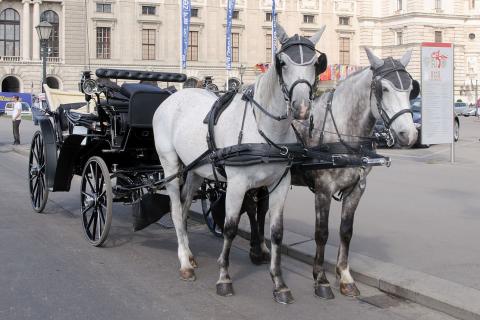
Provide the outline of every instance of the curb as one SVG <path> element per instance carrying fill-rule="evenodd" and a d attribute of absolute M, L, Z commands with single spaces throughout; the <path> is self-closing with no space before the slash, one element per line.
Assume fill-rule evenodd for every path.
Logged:
<path fill-rule="evenodd" d="M 350 252 L 349 256 L 350 270 L 355 280 L 390 294 L 403 298 L 463 320 L 480 320 L 480 291 L 443 279 L 421 272 L 409 269 L 390 263 L 383 262 L 366 256 Z M 313 239 L 285 230 L 281 252 L 293 258 L 311 265 L 313 264 L 316 245 Z M 334 275 L 338 248 L 330 245 L 326 245 L 325 252 L 325 269 Z M 238 234 L 249 241 L 250 235 L 248 224 L 240 223 Z M 197 221 L 203 220 L 203 215 L 195 211 L 190 211 L 191 217 Z M 335 283 L 335 279 L 331 279 L 330 283 Z"/>
<path fill-rule="evenodd" d="M 349 259 L 352 275 L 357 281 L 378 289 L 384 292 L 406 299 L 435 310 L 440 311 L 457 318 L 465 320 L 480 320 L 480 291 L 453 282 L 399 266 L 362 255 L 350 252 Z M 285 230 L 281 252 L 293 258 L 311 265 L 313 262 L 316 244 L 313 239 Z M 335 275 L 337 248 L 326 244 L 325 253 L 325 269 Z M 249 224 L 242 221 L 238 232 L 240 236 L 248 240 L 250 239 Z M 22 146 L 11 146 L 13 151 L 24 156 L 29 156 L 29 148 Z M 203 222 L 203 215 L 193 209 L 190 213 L 190 217 L 199 222 Z"/>

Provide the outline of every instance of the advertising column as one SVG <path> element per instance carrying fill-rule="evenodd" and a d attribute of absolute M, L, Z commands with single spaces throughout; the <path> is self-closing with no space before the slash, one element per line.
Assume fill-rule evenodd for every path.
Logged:
<path fill-rule="evenodd" d="M 449 43 L 422 43 L 421 57 L 422 67 L 421 78 L 422 100 L 422 121 L 421 140 L 422 144 L 433 144 L 452 143 L 452 162 L 453 160 L 453 107 L 454 99 L 453 95 L 454 77 L 454 58 L 453 45 Z"/>

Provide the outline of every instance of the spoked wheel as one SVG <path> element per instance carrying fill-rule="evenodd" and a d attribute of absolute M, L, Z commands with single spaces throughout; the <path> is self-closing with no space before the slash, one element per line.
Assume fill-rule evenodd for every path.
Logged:
<path fill-rule="evenodd" d="M 226 189 L 225 183 L 220 183 L 217 186 L 216 183 L 205 180 L 206 181 L 202 184 L 201 191 L 202 196 L 201 200 L 203 216 L 207 226 L 214 236 L 219 237 L 223 237 L 223 225 L 221 226 L 215 221 L 213 207 L 217 202 L 224 194 Z M 217 222 L 219 218 L 224 220 L 224 216 L 222 217 L 217 217 Z"/>
<path fill-rule="evenodd" d="M 29 179 L 29 188 L 32 206 L 34 211 L 40 213 L 44 210 L 48 197 L 48 188 L 46 178 L 46 161 L 44 143 L 42 135 L 40 131 L 36 131 L 34 135 L 31 144 L 29 159 L 28 175 Z"/>
<path fill-rule="evenodd" d="M 111 224 L 112 218 L 112 189 L 109 170 L 103 159 L 99 157 L 95 156 L 88 160 L 85 166 L 82 174 L 81 189 L 81 209 L 82 221 L 86 239 L 94 246 L 101 246 L 107 238 Z"/>

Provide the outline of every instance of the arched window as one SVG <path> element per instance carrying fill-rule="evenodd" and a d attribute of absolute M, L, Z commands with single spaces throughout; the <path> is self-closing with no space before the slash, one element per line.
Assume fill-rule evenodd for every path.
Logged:
<path fill-rule="evenodd" d="M 20 18 L 19 14 L 15 9 L 7 8 L 0 13 L 0 56 L 20 56 Z"/>
<path fill-rule="evenodd" d="M 59 57 L 59 18 L 58 14 L 51 10 L 43 11 L 40 17 L 40 21 L 45 21 L 49 22 L 52 26 L 52 31 L 47 43 L 49 55 L 51 57 Z"/>
<path fill-rule="evenodd" d="M 4 78 L 1 84 L 1 88 L 2 92 L 20 92 L 20 83 L 17 77 L 13 76 L 8 76 Z"/>
<path fill-rule="evenodd" d="M 54 77 L 50 76 L 46 78 L 46 83 L 49 87 L 50 88 L 55 89 L 59 89 L 60 87 L 58 79 Z"/>

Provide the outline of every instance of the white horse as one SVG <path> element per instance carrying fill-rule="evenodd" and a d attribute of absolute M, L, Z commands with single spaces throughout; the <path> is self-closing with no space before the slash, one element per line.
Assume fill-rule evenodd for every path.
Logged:
<path fill-rule="evenodd" d="M 276 57 L 276 61 L 265 74 L 256 79 L 254 99 L 266 112 L 249 102 L 247 110 L 241 94 L 237 94 L 230 105 L 222 114 L 214 130 L 217 148 L 223 148 L 237 144 L 244 119 L 242 143 L 267 143 L 265 137 L 277 144 L 297 142 L 291 128 L 292 119 L 304 119 L 308 116 L 313 87 L 318 71 L 314 48 L 325 28 L 324 26 L 314 35 L 308 39 L 296 35 L 289 39 L 283 28 L 278 27 L 278 37 L 282 47 Z M 189 173 L 189 190 L 181 193 L 186 195 L 181 198 L 180 181 L 176 179 L 167 184 L 166 188 L 171 200 L 171 212 L 178 240 L 178 255 L 180 262 L 180 277 L 184 280 L 195 280 L 194 268 L 197 264 L 189 247 L 186 225 L 186 218 L 193 196 L 192 190 L 197 190 L 204 178 L 213 179 L 217 176 L 221 180 L 228 182 L 226 197 L 226 213 L 223 248 L 218 261 L 220 272 L 216 293 L 223 296 L 233 295 L 232 281 L 228 273 L 230 247 L 237 232 L 240 210 L 246 190 L 266 186 L 270 189 L 270 205 L 272 248 L 270 272 L 274 285 L 274 299 L 280 303 L 292 303 L 293 298 L 283 279 L 280 264 L 280 249 L 283 233 L 283 208 L 291 180 L 289 172 L 285 174 L 286 163 L 264 163 L 249 166 L 225 166 L 226 179 L 214 171 L 211 164 L 198 166 Z M 164 101 L 154 114 L 153 125 L 156 149 L 166 176 L 177 173 L 183 166 L 191 163 L 208 149 L 206 139 L 208 130 L 203 121 L 217 98 L 203 89 L 186 89 L 177 92 Z"/>

